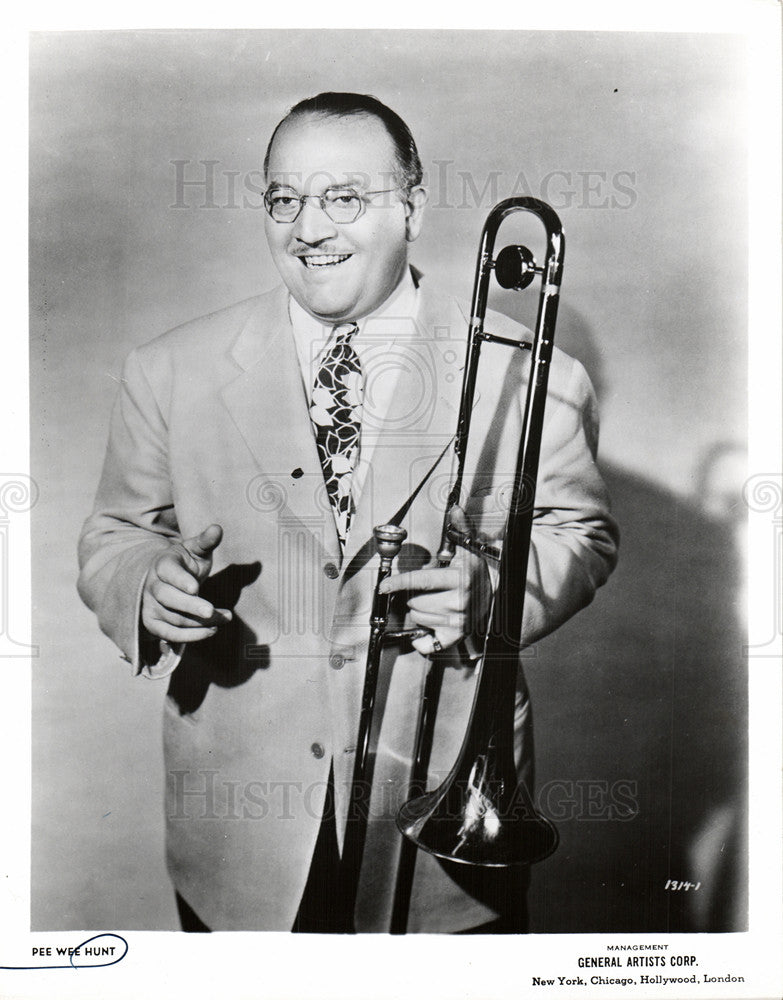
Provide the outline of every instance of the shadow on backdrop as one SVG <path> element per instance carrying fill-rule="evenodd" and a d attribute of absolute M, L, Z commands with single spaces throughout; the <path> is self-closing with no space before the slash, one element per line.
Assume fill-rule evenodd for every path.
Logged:
<path fill-rule="evenodd" d="M 560 828 L 561 844 L 554 857 L 534 868 L 530 900 L 531 930 L 538 932 L 736 932 L 747 928 L 747 666 L 744 616 L 740 605 L 743 589 L 745 447 L 720 441 L 707 450 L 694 468 L 692 497 L 684 498 L 659 485 L 606 463 L 603 470 L 621 533 L 619 567 L 590 607 L 537 646 L 527 674 L 535 707 L 539 803 Z M 600 402 L 608 391 L 596 336 L 578 313 L 567 308 L 561 312 L 556 339 L 562 349 L 586 365 Z"/>
<path fill-rule="evenodd" d="M 736 606 L 739 568 L 732 522 L 712 520 L 671 493 L 614 469 L 604 473 L 622 530 L 621 559 L 613 578 L 589 609 L 539 645 L 536 665 L 528 673 L 535 706 L 540 803 L 558 824 L 562 844 L 553 858 L 534 869 L 530 906 L 535 932 L 643 932 L 738 931 L 746 928 L 746 821 L 747 713 L 744 641 Z"/>

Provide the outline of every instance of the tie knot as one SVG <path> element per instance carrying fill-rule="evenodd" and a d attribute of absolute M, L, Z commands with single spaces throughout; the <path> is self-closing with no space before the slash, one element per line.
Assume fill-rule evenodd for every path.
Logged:
<path fill-rule="evenodd" d="M 358 325 L 354 322 L 337 324 L 334 328 L 336 343 L 346 344 L 350 342 L 351 338 L 358 332 Z"/>

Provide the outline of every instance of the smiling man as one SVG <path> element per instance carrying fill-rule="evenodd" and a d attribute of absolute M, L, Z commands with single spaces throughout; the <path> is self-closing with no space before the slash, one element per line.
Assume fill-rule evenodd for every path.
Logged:
<path fill-rule="evenodd" d="M 265 163 L 268 188 L 265 201 L 267 207 L 266 236 L 275 263 L 294 300 L 311 315 L 327 324 L 362 319 L 384 303 L 408 274 L 407 245 L 419 236 L 426 193 L 421 186 L 421 172 L 414 146 L 408 163 L 399 162 L 392 137 L 381 119 L 368 116 L 333 117 L 297 109 L 276 128 Z M 316 102 L 304 102 L 299 108 L 317 108 Z"/>
<path fill-rule="evenodd" d="M 168 679 L 165 716 L 167 855 L 184 929 L 340 931 L 350 922 L 360 931 L 387 931 L 401 840 L 393 818 L 405 795 L 426 656 L 437 650 L 447 661 L 431 763 L 433 781 L 452 765 L 467 725 L 475 673 L 468 649 L 479 637 L 491 585 L 483 562 L 460 552 L 450 569 L 431 569 L 440 538 L 443 490 L 459 402 L 459 368 L 467 323 L 459 304 L 428 286 L 408 261 L 408 248 L 420 233 L 426 196 L 418 153 L 407 125 L 384 104 L 363 94 L 322 94 L 294 106 L 274 131 L 266 155 L 265 227 L 282 286 L 169 332 L 132 352 L 126 363 L 95 508 L 81 535 L 79 591 L 137 674 Z M 617 534 L 594 460 L 598 427 L 592 390 L 581 366 L 557 352 L 552 365 L 523 628 L 525 642 L 535 642 L 587 604 L 614 566 Z M 355 913 L 342 913 L 339 862 L 356 741 L 376 559 L 371 528 L 392 521 L 408 528 L 398 573 L 389 583 L 400 613 L 428 634 L 386 651 L 373 744 L 374 777 L 369 796 L 369 828 Z M 465 511 L 476 530 L 497 537 L 503 482 L 514 467 L 527 372 L 519 351 L 482 376 L 473 421 Z M 525 930 L 524 881 L 470 875 L 422 853 L 417 863 L 408 923 L 409 931 Z M 532 738 L 527 690 L 520 671 L 515 710 L 519 779 L 532 792 Z M 525 331 L 504 317 L 494 316 L 493 331 L 520 340 Z"/>

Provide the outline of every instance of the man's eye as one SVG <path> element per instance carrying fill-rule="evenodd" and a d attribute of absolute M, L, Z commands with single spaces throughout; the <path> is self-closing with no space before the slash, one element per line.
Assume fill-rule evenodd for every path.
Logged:
<path fill-rule="evenodd" d="M 331 194 L 328 199 L 331 203 L 343 206 L 348 206 L 354 204 L 360 197 L 354 192 L 346 192 L 342 193 Z"/>
<path fill-rule="evenodd" d="M 284 207 L 289 207 L 297 202 L 299 200 L 293 196 L 283 195 L 272 195 L 271 200 L 273 205 Z"/>

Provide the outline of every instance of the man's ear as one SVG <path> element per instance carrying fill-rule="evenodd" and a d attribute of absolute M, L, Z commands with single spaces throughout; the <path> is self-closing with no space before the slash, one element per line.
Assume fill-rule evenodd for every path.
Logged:
<path fill-rule="evenodd" d="M 423 186 L 417 186 L 412 188 L 405 203 L 406 217 L 406 238 L 408 242 L 413 242 L 418 236 L 421 230 L 424 207 L 428 199 L 428 192 Z"/>

